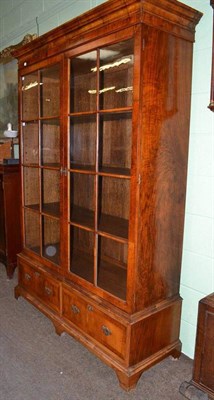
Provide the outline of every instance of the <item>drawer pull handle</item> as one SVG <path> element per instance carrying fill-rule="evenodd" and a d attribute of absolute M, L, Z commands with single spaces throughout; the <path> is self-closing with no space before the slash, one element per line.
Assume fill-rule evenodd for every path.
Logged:
<path fill-rule="evenodd" d="M 112 334 L 111 330 L 107 327 L 103 325 L 102 328 L 102 330 L 105 336 L 110 336 Z"/>
<path fill-rule="evenodd" d="M 94 306 L 88 305 L 87 308 L 89 312 L 92 312 L 94 310 L 93 307 Z"/>
<path fill-rule="evenodd" d="M 52 296 L 52 290 L 49 288 L 45 286 L 45 288 L 44 289 L 46 294 L 50 296 L 51 294 Z"/>
<path fill-rule="evenodd" d="M 40 277 L 40 273 L 36 271 L 35 273 L 34 273 L 36 277 Z"/>
<path fill-rule="evenodd" d="M 28 281 L 32 280 L 31 279 L 31 275 L 30 275 L 27 273 L 25 273 L 25 279 Z"/>
<path fill-rule="evenodd" d="M 75 305 L 72 305 L 71 308 L 74 314 L 79 314 L 80 313 L 80 309 Z"/>

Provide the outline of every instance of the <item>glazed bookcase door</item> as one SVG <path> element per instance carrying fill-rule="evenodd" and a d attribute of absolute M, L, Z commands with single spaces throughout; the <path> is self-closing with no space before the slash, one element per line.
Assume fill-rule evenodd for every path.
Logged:
<path fill-rule="evenodd" d="M 70 59 L 70 107 L 68 116 L 69 120 L 70 132 L 69 166 L 68 170 L 70 203 L 69 210 L 70 253 L 69 272 L 80 284 L 89 283 L 93 285 L 96 290 L 101 290 L 121 300 L 126 301 L 127 282 L 130 199 L 132 136 L 133 75 L 134 65 L 134 40 L 130 38 L 113 44 L 101 46 L 92 51 L 85 52 Z"/>
<path fill-rule="evenodd" d="M 60 64 L 55 64 L 40 69 L 25 75 L 21 77 L 21 87 L 22 109 L 21 114 L 22 152 L 23 199 L 24 237 L 24 244 L 25 248 L 34 254 L 38 255 L 53 265 L 60 266 L 60 181 L 61 177 L 60 134 Z"/>

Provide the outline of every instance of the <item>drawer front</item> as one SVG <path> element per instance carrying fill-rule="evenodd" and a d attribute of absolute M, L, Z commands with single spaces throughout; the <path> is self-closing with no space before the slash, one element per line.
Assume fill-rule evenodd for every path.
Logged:
<path fill-rule="evenodd" d="M 125 358 L 126 340 L 126 326 L 112 318 L 110 316 L 96 308 L 91 302 L 71 291 L 64 288 L 63 290 L 62 303 L 62 309 L 63 317 L 65 318 L 97 341 L 105 346 L 116 354 L 120 357 L 124 359 Z"/>
<path fill-rule="evenodd" d="M 19 262 L 19 284 L 31 294 L 34 295 L 39 295 L 43 282 L 43 280 L 41 274 L 32 268 L 27 264 Z"/>
<path fill-rule="evenodd" d="M 42 272 L 31 266 L 26 263 L 19 262 L 19 284 L 31 294 L 37 297 L 50 307 L 59 312 L 60 300 L 60 284 L 54 279 L 44 272 Z"/>
<path fill-rule="evenodd" d="M 54 309 L 54 310 L 59 311 L 60 307 L 60 285 L 57 281 L 52 278 L 45 276 L 44 277 L 42 289 L 42 293 L 41 297 L 44 302 Z"/>

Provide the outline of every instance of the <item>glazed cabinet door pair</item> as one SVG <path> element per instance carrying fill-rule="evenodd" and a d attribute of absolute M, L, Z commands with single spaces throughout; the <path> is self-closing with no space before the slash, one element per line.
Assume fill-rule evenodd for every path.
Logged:
<path fill-rule="evenodd" d="M 115 302 L 125 303 L 127 296 L 127 282 L 129 253 L 130 215 L 131 211 L 130 192 L 132 183 L 131 168 L 135 162 L 132 155 L 133 140 L 132 136 L 133 120 L 134 54 L 134 37 L 123 36 L 121 40 L 109 38 L 98 45 L 79 49 L 62 57 L 60 62 L 46 65 L 21 76 L 22 94 L 21 122 L 22 126 L 22 149 L 23 193 L 24 243 L 25 249 L 35 255 L 43 258 L 43 262 L 48 266 L 59 271 L 68 278 Z"/>
<path fill-rule="evenodd" d="M 62 207 L 62 195 L 60 191 L 60 184 L 62 159 L 60 142 L 61 138 L 60 97 L 60 64 L 58 63 L 34 71 L 21 77 L 21 91 L 22 95 L 21 120 L 22 142 L 22 163 L 23 197 L 24 239 L 24 247 L 32 253 L 52 262 L 54 265 L 59 266 L 61 249 L 60 244 L 60 207 Z"/>

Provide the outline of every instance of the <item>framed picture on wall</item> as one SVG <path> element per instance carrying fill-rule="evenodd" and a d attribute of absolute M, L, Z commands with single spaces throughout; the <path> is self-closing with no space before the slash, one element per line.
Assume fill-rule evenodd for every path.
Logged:
<path fill-rule="evenodd" d="M 20 48 L 35 39 L 38 36 L 35 34 L 26 34 L 21 42 L 15 45 L 12 45 L 0 51 L 0 139 L 3 138 L 4 132 L 7 128 L 7 124 L 11 122 L 13 130 L 18 130 L 18 64 L 16 60 L 13 55 L 13 51 Z"/>
<path fill-rule="evenodd" d="M 4 132 L 7 128 L 7 124 L 11 123 L 14 130 L 18 130 L 18 79 L 17 74 L 18 68 L 16 59 L 13 59 L 8 62 L 4 62 L 0 63 L 0 138 L 4 137 Z"/>

